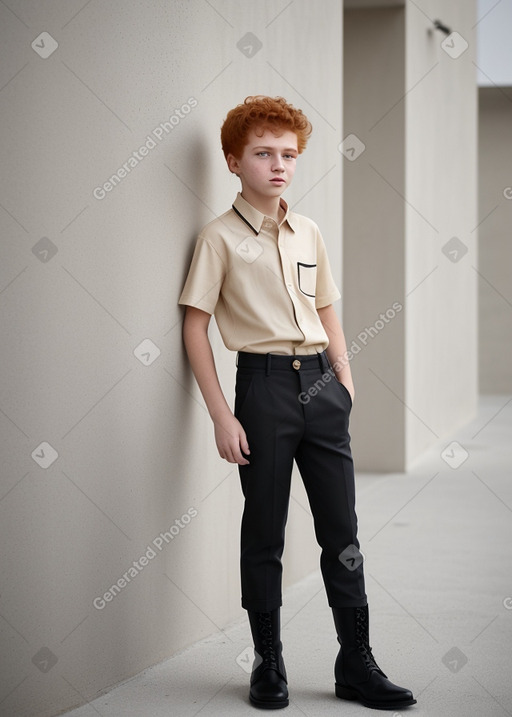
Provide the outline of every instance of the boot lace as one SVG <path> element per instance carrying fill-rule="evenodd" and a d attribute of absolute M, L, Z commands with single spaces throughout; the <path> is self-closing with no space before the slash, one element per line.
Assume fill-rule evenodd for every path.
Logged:
<path fill-rule="evenodd" d="M 372 652 L 368 639 L 369 628 L 366 611 L 362 608 L 356 608 L 356 633 L 357 647 L 364 660 L 366 668 L 370 671 L 373 670 L 377 670 L 382 673 L 381 669 L 377 664 Z"/>
<path fill-rule="evenodd" d="M 261 655 L 262 659 L 266 666 L 272 669 L 279 670 L 278 663 L 278 659 L 274 648 L 274 644 L 272 628 L 271 614 L 268 612 L 259 614 L 258 625 L 260 635 L 263 655 Z"/>

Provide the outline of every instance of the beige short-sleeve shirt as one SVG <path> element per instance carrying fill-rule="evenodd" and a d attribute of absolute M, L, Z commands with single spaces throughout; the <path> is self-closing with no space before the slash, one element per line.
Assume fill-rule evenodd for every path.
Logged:
<path fill-rule="evenodd" d="M 333 280 L 324 243 L 317 225 L 307 217 L 291 212 L 283 198 L 280 203 L 286 215 L 279 224 L 254 208 L 238 193 L 232 208 L 205 226 L 198 237 L 192 261 L 179 303 L 195 307 L 215 316 L 220 333 L 227 348 L 236 351 L 292 355 L 320 353 L 328 346 L 328 338 L 316 310 L 332 303 L 341 296 Z"/>

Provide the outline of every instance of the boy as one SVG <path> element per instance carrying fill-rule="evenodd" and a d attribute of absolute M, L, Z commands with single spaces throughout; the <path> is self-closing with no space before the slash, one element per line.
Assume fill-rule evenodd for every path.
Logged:
<path fill-rule="evenodd" d="M 250 682 L 250 702 L 259 708 L 274 709 L 288 706 L 287 679 L 280 640 L 281 566 L 293 460 L 297 463 L 308 495 L 321 554 L 321 570 L 341 647 L 335 665 L 335 695 L 378 709 L 398 709 L 416 703 L 410 691 L 392 684 L 375 662 L 368 640 L 368 611 L 361 554 L 358 549 L 354 478 L 348 426 L 354 391 L 344 335 L 332 305 L 341 296 L 332 277 L 322 237 L 314 221 L 290 211 L 281 195 L 293 179 L 298 155 L 303 151 L 313 128 L 303 113 L 281 98 L 250 97 L 229 112 L 221 130 L 222 148 L 230 171 L 240 178 L 241 188 L 231 209 L 209 224 L 200 232 L 189 273 L 179 303 L 187 306 L 183 332 L 188 358 L 214 424 L 216 444 L 221 457 L 238 466 L 245 501 L 241 529 L 241 572 L 242 606 L 247 610 L 255 647 L 255 660 Z M 233 415 L 220 386 L 206 329 L 213 313 L 226 347 L 238 352 L 235 407 Z"/>

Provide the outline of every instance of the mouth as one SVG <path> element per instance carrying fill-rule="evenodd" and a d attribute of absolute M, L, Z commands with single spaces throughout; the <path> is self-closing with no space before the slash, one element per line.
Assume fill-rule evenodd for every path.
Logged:
<path fill-rule="evenodd" d="M 283 178 L 279 178 L 274 178 L 269 181 L 275 184 L 283 184 L 287 181 Z"/>

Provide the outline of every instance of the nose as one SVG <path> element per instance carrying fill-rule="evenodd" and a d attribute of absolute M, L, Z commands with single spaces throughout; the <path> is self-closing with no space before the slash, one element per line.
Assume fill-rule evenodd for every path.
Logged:
<path fill-rule="evenodd" d="M 281 156 L 279 155 L 274 158 L 272 165 L 272 171 L 275 171 L 280 172 L 284 171 L 284 164 Z"/>

